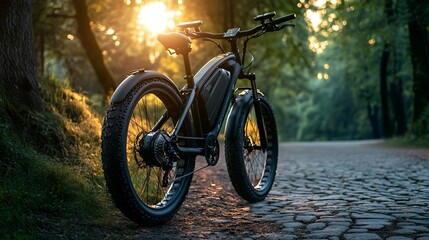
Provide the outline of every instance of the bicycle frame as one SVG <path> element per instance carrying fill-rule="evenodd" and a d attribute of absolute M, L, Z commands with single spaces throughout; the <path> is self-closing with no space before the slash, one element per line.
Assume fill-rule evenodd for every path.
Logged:
<path fill-rule="evenodd" d="M 184 108 L 175 126 L 171 135 L 171 140 L 177 143 L 180 140 L 192 140 L 197 143 L 196 146 L 180 146 L 176 144 L 176 147 L 179 153 L 198 155 L 205 155 L 205 151 L 204 147 L 206 139 L 210 137 L 217 137 L 219 134 L 227 113 L 229 104 L 232 102 L 236 83 L 239 78 L 249 79 L 254 82 L 254 75 L 244 74 L 242 68 L 239 57 L 237 53 L 230 52 L 225 54 L 221 54 L 213 58 L 209 61 L 193 76 L 191 70 L 189 57 L 188 53 L 183 55 L 185 65 L 187 85 L 180 92 L 184 102 Z M 203 82 L 212 76 L 213 73 L 220 68 L 224 69 L 230 72 L 229 85 L 224 99 L 221 99 L 221 107 L 213 128 L 207 132 L 203 132 L 202 127 L 202 123 L 196 99 L 198 97 L 197 92 L 197 87 L 199 82 Z M 164 79 L 177 89 L 173 81 L 161 73 L 154 71 L 140 69 L 130 73 L 128 77 L 120 84 L 110 100 L 111 104 L 117 103 L 122 101 L 130 90 L 143 80 L 153 78 L 160 78 Z M 180 136 L 179 132 L 187 116 L 191 111 L 195 130 L 195 136 Z M 152 131 L 159 130 L 169 118 L 168 112 L 166 112 L 153 127 Z M 256 89 L 256 84 L 251 85 Z M 265 136 L 265 132 L 260 134 Z"/>
<path fill-rule="evenodd" d="M 263 121 L 260 108 L 255 79 L 255 74 L 245 74 L 243 71 L 241 60 L 237 46 L 237 39 L 231 39 L 230 41 L 232 52 L 221 54 L 213 58 L 200 69 L 193 78 L 190 66 L 189 53 L 182 53 L 185 67 L 187 84 L 180 92 L 186 103 L 182 113 L 171 135 L 171 139 L 176 142 L 181 139 L 201 140 L 204 141 L 207 139 L 218 136 L 227 113 L 229 104 L 231 103 L 234 95 L 234 89 L 238 79 L 247 79 L 251 81 L 251 87 L 247 88 L 252 90 L 254 103 L 257 119 L 257 124 L 262 127 Z M 225 69 L 231 72 L 226 95 L 221 101 L 221 108 L 215 122 L 213 129 L 208 132 L 203 132 L 201 124 L 202 122 L 198 106 L 195 101 L 197 97 L 197 87 L 199 82 L 208 79 L 219 68 Z M 196 129 L 196 135 L 192 137 L 178 135 L 180 129 L 187 115 L 191 110 L 194 125 Z M 182 153 L 200 155 L 204 155 L 205 150 L 203 144 L 199 144 L 195 147 L 189 147 L 177 146 L 178 151 Z M 266 138 L 264 128 L 259 126 L 262 146 L 264 150 L 266 146 Z M 161 119 L 160 124 L 164 121 L 166 121 L 168 116 L 165 116 L 165 120 Z"/>
<path fill-rule="evenodd" d="M 212 59 L 201 68 L 193 78 L 189 71 L 186 78 L 189 85 L 180 91 L 182 95 L 187 100 L 183 112 L 172 133 L 172 139 L 190 139 L 186 136 L 179 136 L 178 133 L 189 111 L 191 110 L 194 124 L 196 131 L 196 135 L 191 139 L 198 140 L 204 140 L 209 136 L 213 136 L 217 137 L 220 131 L 228 109 L 228 107 L 232 99 L 235 85 L 242 70 L 241 65 L 237 62 L 234 54 L 230 53 L 226 54 L 222 54 Z M 214 127 L 210 132 L 203 133 L 202 122 L 198 106 L 196 103 L 197 91 L 196 87 L 200 81 L 204 81 L 210 77 L 219 67 L 227 70 L 231 73 L 226 94 L 224 99 L 222 99 L 220 110 L 215 122 Z M 204 155 L 204 149 L 202 145 L 195 147 L 182 147 L 178 146 L 178 150 L 183 153 L 189 153 L 199 155 Z M 186 62 L 186 57 L 184 57 L 184 58 Z"/>
<path fill-rule="evenodd" d="M 246 79 L 250 80 L 251 86 L 245 89 L 251 90 L 261 144 L 262 151 L 265 151 L 267 146 L 267 138 L 263 126 L 263 118 L 260 105 L 260 101 L 256 85 L 256 78 L 254 73 L 244 73 L 243 66 L 246 51 L 247 43 L 250 39 L 257 38 L 267 32 L 280 30 L 287 26 L 295 26 L 291 24 L 277 25 L 295 18 L 295 14 L 291 14 L 275 19 L 271 19 L 276 14 L 273 12 L 256 16 L 253 20 L 260 21 L 262 24 L 248 30 L 242 31 L 238 28 L 229 29 L 225 34 L 216 34 L 200 32 L 199 26 L 203 22 L 197 21 L 188 23 L 178 24 L 184 32 L 180 33 L 176 32 L 158 36 L 158 40 L 168 49 L 173 49 L 175 53 L 183 56 L 187 85 L 180 92 L 184 105 L 183 111 L 178 119 L 170 136 L 173 144 L 178 152 L 183 154 L 204 155 L 208 158 L 207 149 L 214 146 L 207 144 L 211 141 L 217 143 L 217 138 L 221 129 L 222 124 L 225 119 L 229 104 L 233 101 L 235 85 L 238 79 Z M 219 108 L 216 113 L 214 122 L 209 130 L 204 124 L 200 114 L 201 107 L 196 99 L 199 98 L 198 88 L 200 82 L 204 82 L 210 78 L 218 69 L 225 69 L 229 74 L 229 79 L 224 97 L 221 101 Z M 191 40 L 188 36 L 196 38 L 206 38 L 225 39 L 229 41 L 231 48 L 231 52 L 218 55 L 207 62 L 193 77 L 189 56 L 191 49 Z M 156 72 L 141 70 L 133 72 L 124 82 L 122 82 L 112 97 L 111 103 L 119 102 L 123 100 L 128 92 L 141 81 L 154 77 L 165 79 L 170 84 L 179 91 L 173 81 L 164 75 Z M 192 118 L 196 132 L 193 136 L 180 136 L 179 132 L 189 113 L 192 113 Z M 158 131 L 170 117 L 167 111 L 155 125 L 151 131 Z M 243 59 L 241 59 L 237 45 L 238 39 L 244 36 L 250 36 L 245 40 L 243 48 Z M 179 146 L 179 140 L 191 140 L 192 145 Z M 190 32 L 189 28 L 195 28 L 195 32 Z"/>

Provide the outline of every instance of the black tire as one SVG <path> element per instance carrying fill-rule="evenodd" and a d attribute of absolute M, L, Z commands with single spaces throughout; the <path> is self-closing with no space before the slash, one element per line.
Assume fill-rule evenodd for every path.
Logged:
<path fill-rule="evenodd" d="M 250 202 L 256 202 L 264 200 L 271 189 L 275 178 L 278 158 L 278 139 L 275 118 L 272 109 L 264 96 L 260 94 L 260 99 L 261 111 L 263 116 L 264 128 L 267 138 L 267 150 L 265 151 L 258 149 L 261 145 L 254 107 L 253 106 L 253 98 L 249 96 L 240 96 L 236 101 L 245 101 L 245 104 L 238 104 L 240 109 L 231 109 L 238 112 L 231 115 L 238 119 L 228 119 L 228 123 L 234 122 L 234 127 L 227 128 L 230 132 L 226 134 L 225 145 L 226 162 L 230 179 L 236 191 L 241 197 Z"/>
<path fill-rule="evenodd" d="M 114 202 L 124 215 L 136 223 L 143 225 L 159 225 L 169 221 L 178 210 L 186 197 L 193 175 L 171 182 L 172 180 L 193 171 L 195 166 L 195 156 L 179 156 L 180 160 L 174 162 L 173 169 L 166 174 L 164 168 L 155 165 L 151 159 L 141 157 L 138 152 L 140 139 L 148 133 L 163 114 L 168 111 L 169 119 L 162 127 L 163 133 L 171 133 L 183 107 L 178 91 L 165 80 L 158 78 L 152 78 L 141 82 L 131 90 L 122 102 L 112 104 L 109 108 L 103 124 L 102 139 L 102 161 L 106 184 Z M 186 118 L 180 135 L 192 135 L 193 131 L 190 119 Z M 168 186 L 163 188 L 162 183 L 164 175 L 168 176 Z M 160 154 L 164 154 L 166 150 L 162 148 Z M 168 160 L 167 155 L 161 155 Z"/>

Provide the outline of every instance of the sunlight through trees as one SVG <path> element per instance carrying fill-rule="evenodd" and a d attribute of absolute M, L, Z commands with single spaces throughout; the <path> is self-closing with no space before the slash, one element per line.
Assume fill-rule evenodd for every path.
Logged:
<path fill-rule="evenodd" d="M 413 106 L 414 95 L 423 93 L 413 91 L 413 79 L 418 79 L 418 65 L 416 51 L 410 51 L 410 29 L 413 34 L 425 32 L 408 26 L 428 26 L 428 21 L 425 17 L 426 3 L 378 0 L 369 2 L 350 0 L 301 0 L 294 2 L 270 1 L 234 1 L 234 5 L 228 0 L 214 2 L 202 0 L 87 0 L 86 4 L 90 20 L 90 27 L 100 48 L 103 60 L 117 85 L 130 70 L 142 68 L 158 70 L 172 77 L 179 85 L 184 86 L 181 58 L 170 57 L 163 47 L 156 41 L 156 35 L 161 32 L 177 31 L 175 25 L 183 21 L 203 20 L 202 30 L 220 33 L 231 27 L 247 28 L 254 25 L 253 17 L 261 12 L 276 11 L 278 16 L 293 12 L 297 13 L 296 28 L 283 31 L 277 36 L 269 36 L 256 40 L 248 49 L 251 54 L 257 56 L 252 68 L 264 82 L 258 86 L 274 100 L 273 104 L 279 116 L 288 126 L 281 126 L 281 139 L 350 139 L 390 136 L 389 132 L 401 135 L 410 128 L 413 113 L 424 111 L 425 100 L 418 101 L 417 111 Z M 41 74 L 68 81 L 75 89 L 83 89 L 94 100 L 100 99 L 103 91 L 95 79 L 96 74 L 81 46 L 82 35 L 76 28 L 76 11 L 70 1 L 48 0 L 38 0 L 38 4 L 34 6 L 34 20 L 37 55 Z M 191 61 L 195 70 L 211 56 L 219 52 L 216 47 L 201 41 L 194 41 L 191 56 Z M 353 111 L 349 114 L 338 110 L 333 104 L 337 101 L 352 106 Z M 411 38 L 415 45 L 420 45 L 424 42 L 415 42 L 416 38 Z M 418 11 L 414 16 L 409 13 Z M 345 125 L 340 127 L 338 121 Z M 330 116 L 336 116 L 334 121 Z"/>

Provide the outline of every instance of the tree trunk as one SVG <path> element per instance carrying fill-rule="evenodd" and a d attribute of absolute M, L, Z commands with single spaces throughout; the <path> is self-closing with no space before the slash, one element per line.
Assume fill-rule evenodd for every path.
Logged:
<path fill-rule="evenodd" d="M 378 119 L 378 107 L 376 106 L 372 107 L 370 103 L 368 101 L 367 106 L 367 112 L 368 118 L 371 124 L 373 138 L 375 139 L 379 139 L 380 137 L 380 133 Z"/>
<path fill-rule="evenodd" d="M 398 47 L 395 41 L 395 47 L 393 51 L 393 57 L 394 81 L 390 85 L 390 98 L 392 105 L 392 110 L 394 117 L 394 124 L 395 122 L 394 133 L 395 135 L 402 136 L 407 132 L 407 119 L 404 104 L 403 87 L 403 83 L 402 78 L 397 76 L 397 74 L 400 70 L 400 63 L 397 52 Z"/>
<path fill-rule="evenodd" d="M 394 134 L 400 136 L 404 135 L 407 131 L 407 122 L 405 110 L 404 106 L 402 81 L 400 78 L 396 78 L 394 83 L 390 84 L 391 94 L 392 110 L 394 114 L 395 131 Z"/>
<path fill-rule="evenodd" d="M 380 92 L 381 104 L 383 131 L 383 136 L 386 138 L 392 137 L 392 128 L 390 120 L 390 111 L 388 97 L 388 85 L 387 81 L 388 73 L 388 65 L 390 53 L 390 45 L 388 40 L 385 40 L 385 45 L 384 43 L 383 49 L 380 66 Z M 394 11 L 393 10 L 393 2 L 390 0 L 385 0 L 385 14 L 388 25 L 392 24 Z"/>
<path fill-rule="evenodd" d="M 419 138 L 419 136 L 428 134 L 429 128 L 429 120 L 424 115 L 424 110 L 428 108 L 429 102 L 429 42 L 427 28 L 429 22 L 429 18 L 427 12 L 429 8 L 429 1 L 409 0 L 407 1 L 410 19 L 409 19 L 408 23 L 410 46 L 411 57 L 413 68 L 413 91 L 414 95 L 413 118 L 412 123 L 413 127 L 413 131 Z"/>
<path fill-rule="evenodd" d="M 224 31 L 225 31 L 230 28 L 235 27 L 235 16 L 234 18 L 235 13 L 234 11 L 236 2 L 228 0 L 224 0 L 223 6 L 224 6 L 223 12 L 222 14 L 224 18 Z"/>
<path fill-rule="evenodd" d="M 90 24 L 90 20 L 85 2 L 85 0 L 73 0 L 73 4 L 76 12 L 77 30 L 82 45 L 86 52 L 90 62 L 97 76 L 99 82 L 103 88 L 106 96 L 110 95 L 115 89 L 117 86 L 111 74 L 107 68 L 105 64 L 102 52 L 91 29 Z"/>
<path fill-rule="evenodd" d="M 32 7 L 31 0 L 2 0 L 0 3 L 0 51 L 0 74 L 1 94 L 7 102 L 18 109 L 25 110 L 42 110 L 43 106 L 38 84 L 36 77 L 36 69 L 35 65 L 36 59 L 35 50 L 33 40 L 32 17 L 31 11 Z"/>
<path fill-rule="evenodd" d="M 414 123 L 420 119 L 425 108 L 429 102 L 429 46 L 427 30 L 419 22 L 415 21 L 411 21 L 409 24 L 409 31 L 410 43 L 411 55 L 413 67 L 413 80 L 414 102 L 414 108 L 413 121 Z"/>
<path fill-rule="evenodd" d="M 389 112 L 388 95 L 387 72 L 388 70 L 389 48 L 388 44 L 385 44 L 384 47 L 381 59 L 380 70 L 380 90 L 381 106 L 382 114 L 383 134 L 384 138 L 388 138 L 392 136 L 392 130 L 390 122 Z"/>

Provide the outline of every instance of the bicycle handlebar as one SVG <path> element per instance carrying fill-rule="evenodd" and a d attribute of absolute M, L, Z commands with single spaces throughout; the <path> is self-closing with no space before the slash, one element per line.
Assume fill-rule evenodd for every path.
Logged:
<path fill-rule="evenodd" d="M 288 21 L 292 20 L 296 18 L 296 14 L 295 13 L 291 13 L 291 14 L 286 15 L 273 20 L 274 24 L 278 24 Z"/>
<path fill-rule="evenodd" d="M 296 18 L 296 14 L 292 13 L 269 21 L 264 22 L 261 24 L 252 28 L 247 30 L 239 31 L 235 37 L 236 38 L 238 38 L 253 35 L 260 31 L 261 30 L 268 27 L 272 27 L 277 26 L 280 31 L 281 28 L 283 28 L 276 25 L 292 20 Z M 224 33 L 199 32 L 193 32 L 188 34 L 192 38 L 204 38 L 219 39 L 223 39 L 228 38 L 230 37 L 224 37 Z"/>

